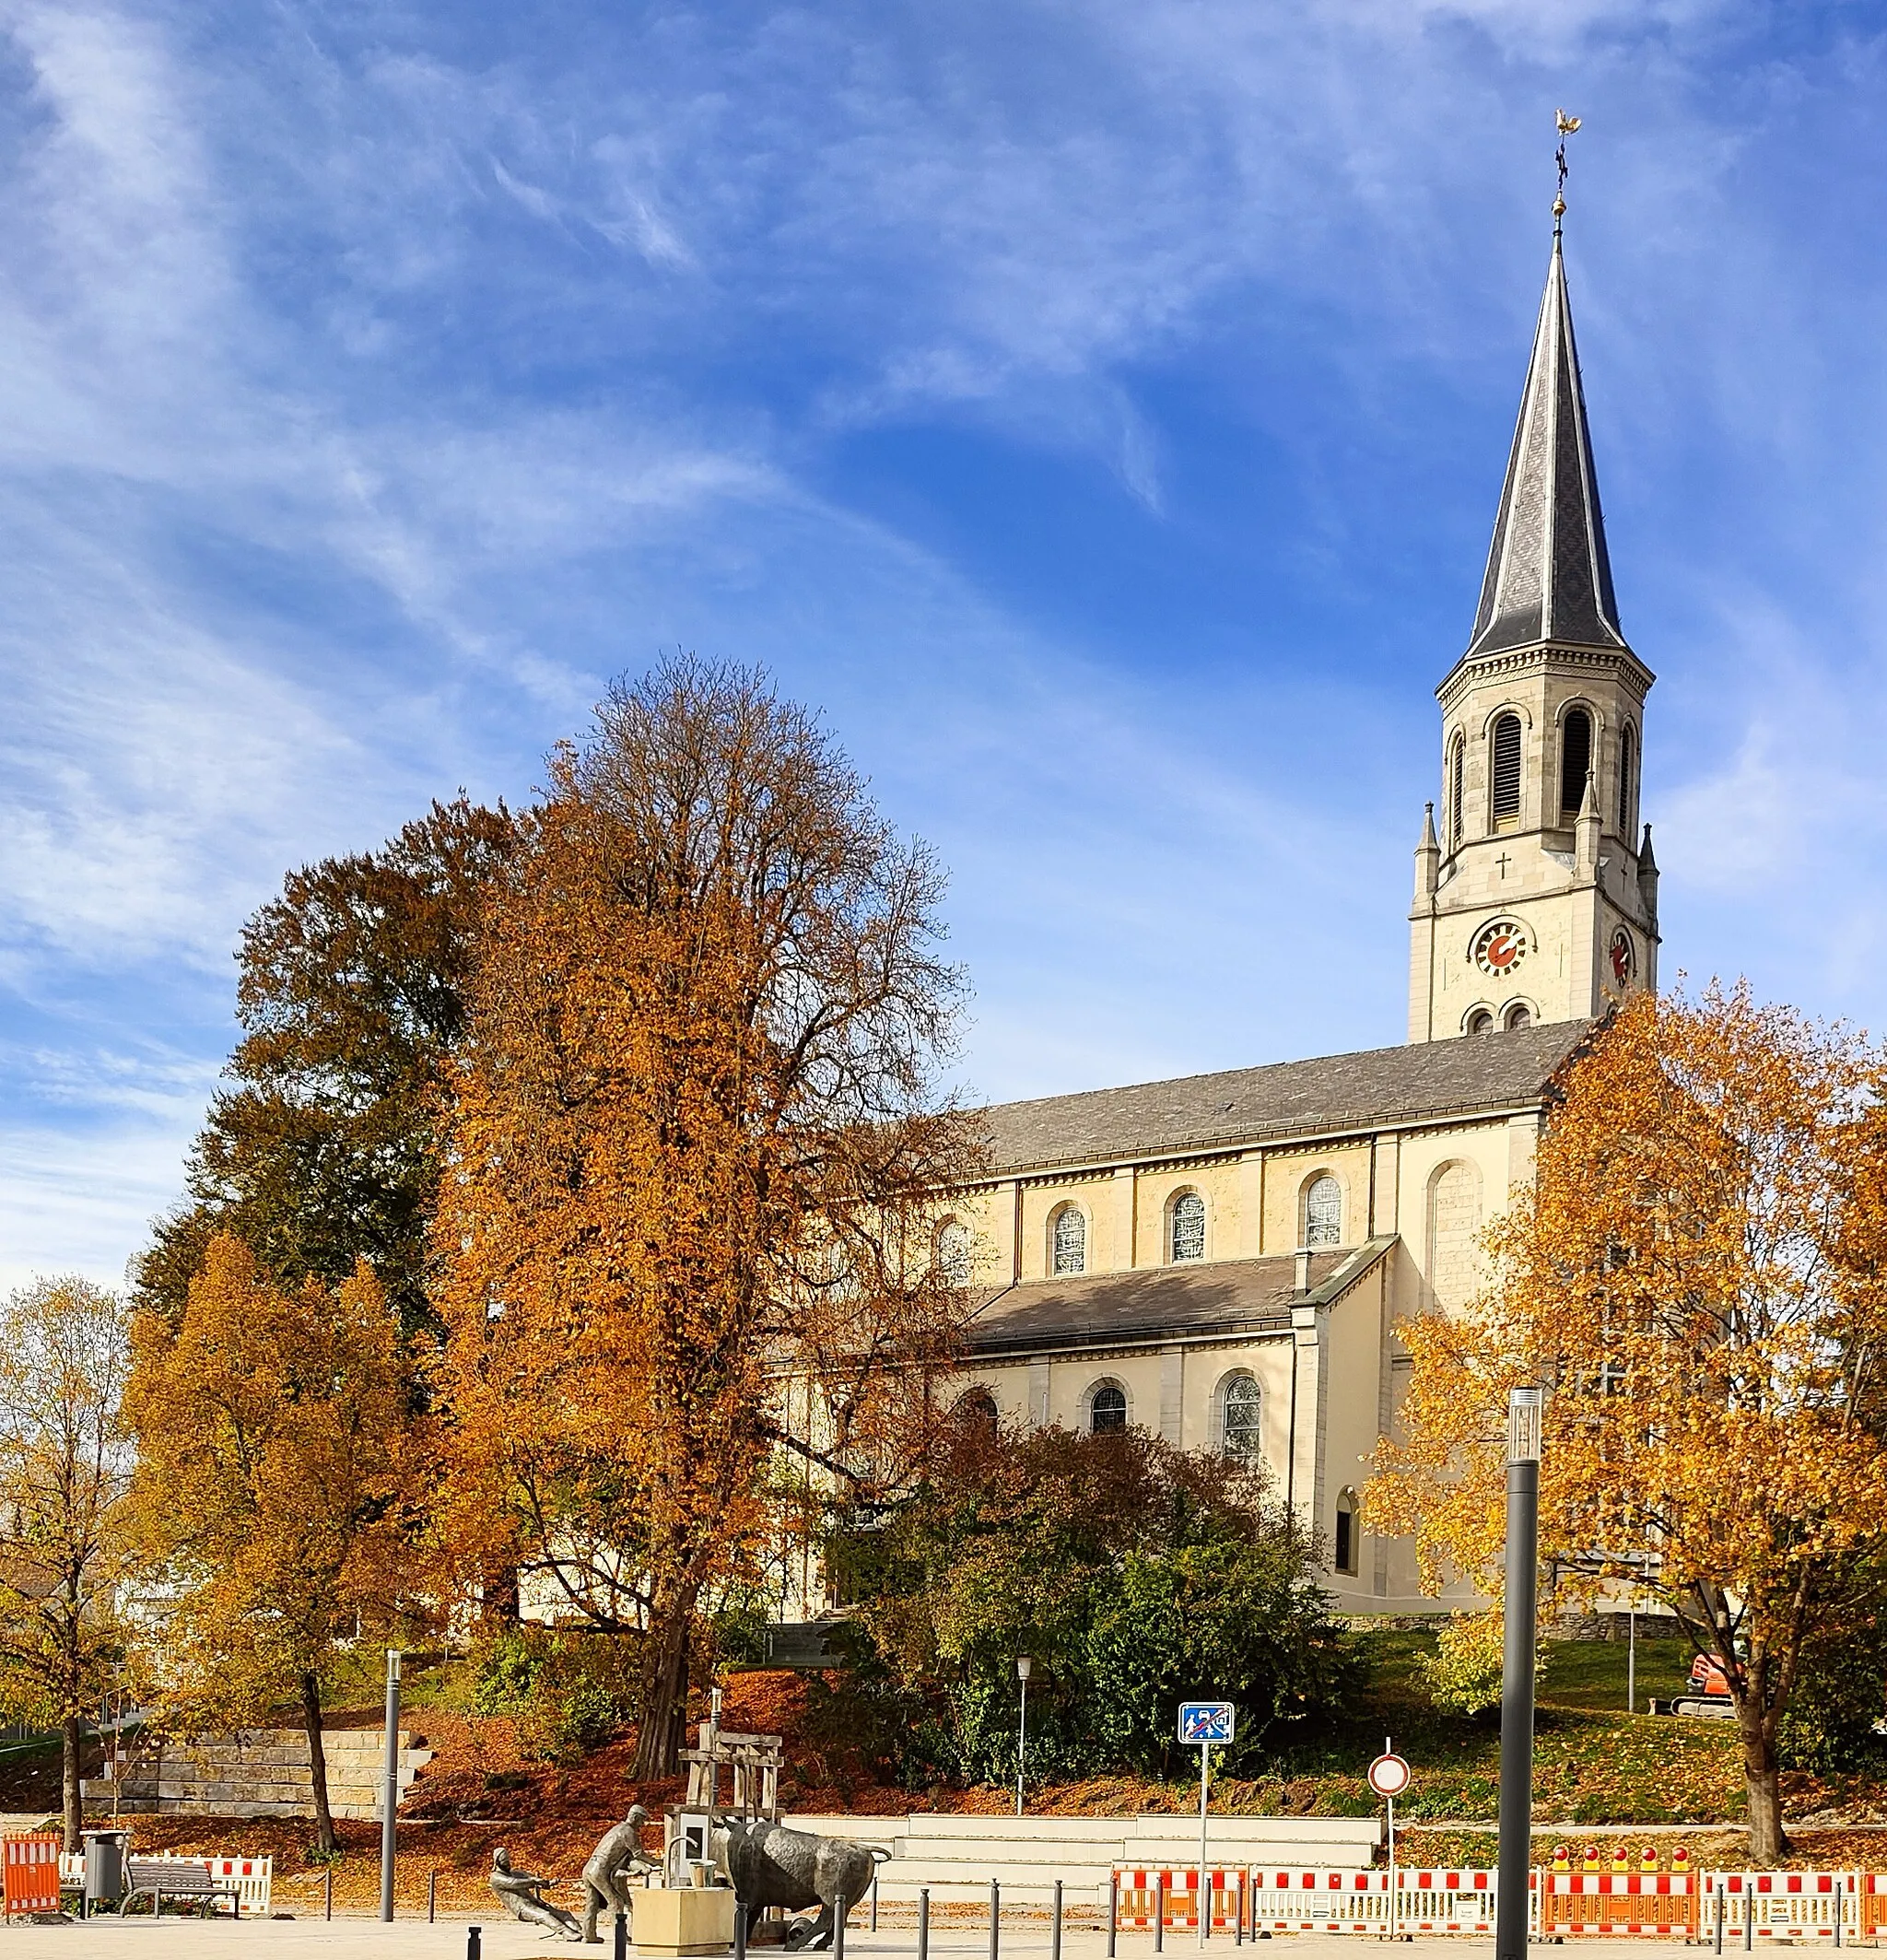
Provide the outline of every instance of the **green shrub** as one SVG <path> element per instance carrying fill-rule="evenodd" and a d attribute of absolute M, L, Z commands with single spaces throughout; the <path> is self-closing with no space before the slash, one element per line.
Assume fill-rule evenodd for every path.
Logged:
<path fill-rule="evenodd" d="M 884 1751 L 891 1772 L 908 1788 L 944 1777 L 1002 1785 L 1014 1780 L 1020 1698 L 1015 1659 L 1029 1655 L 1026 1771 L 1031 1778 L 1079 1777 L 1116 1769 L 1193 1773 L 1197 1758 L 1174 1735 L 1178 1700 L 1224 1697 L 1237 1704 L 1239 1741 L 1224 1767 L 1246 1774 L 1301 1726 L 1332 1708 L 1361 1672 L 1313 1579 L 1312 1547 L 1272 1500 L 1259 1473 L 1217 1456 L 1184 1453 L 1140 1431 L 1090 1437 L 1052 1428 L 1008 1437 L 970 1427 L 952 1438 L 929 1484 L 865 1528 L 838 1534 L 827 1551 L 828 1576 L 857 1604 L 860 1649 L 850 1682 L 830 1691 L 820 1719 L 836 1728 L 843 1716 Z"/>
<path fill-rule="evenodd" d="M 634 1719 L 639 1708 L 639 1643 L 630 1637 L 522 1626 L 499 1631 L 479 1643 L 474 1653 L 474 1708 L 480 1714 L 510 1716 L 517 1722 L 521 1752 L 529 1759 L 567 1766 L 611 1739 Z"/>

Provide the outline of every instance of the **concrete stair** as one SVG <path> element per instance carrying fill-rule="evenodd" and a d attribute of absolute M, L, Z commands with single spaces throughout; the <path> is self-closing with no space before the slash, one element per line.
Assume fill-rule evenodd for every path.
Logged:
<path fill-rule="evenodd" d="M 789 1816 L 789 1825 L 884 1847 L 893 1854 L 879 1872 L 880 1898 L 891 1902 L 915 1901 L 920 1888 L 928 1888 L 933 1904 L 987 1904 L 990 1881 L 1000 1884 L 1004 1904 L 1046 1905 L 1061 1879 L 1066 1905 L 1106 1906 L 1111 1870 L 1117 1865 L 1152 1868 L 1196 1865 L 1200 1842 L 1197 1822 L 1168 1813 L 1127 1818 L 919 1813 L 904 1816 Z M 1382 1837 L 1379 1820 L 1371 1819 L 1216 1816 L 1208 1819 L 1209 1865 L 1275 1865 L 1278 1869 L 1366 1866 Z"/>

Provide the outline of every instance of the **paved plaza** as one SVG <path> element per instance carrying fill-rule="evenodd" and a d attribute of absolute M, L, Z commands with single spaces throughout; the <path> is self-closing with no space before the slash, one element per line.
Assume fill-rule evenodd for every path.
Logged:
<path fill-rule="evenodd" d="M 0 1956 L 42 1953 L 82 1960 L 133 1960 L 133 1956 L 168 1954 L 174 1960 L 227 1954 L 244 1960 L 266 1954 L 310 1960 L 463 1960 L 469 1919 L 405 1920 L 388 1925 L 368 1919 L 306 1919 L 244 1922 L 135 1919 L 53 1927 L 17 1925 L 0 1932 Z M 485 1960 L 585 1953 L 605 1957 L 611 1946 L 577 1948 L 499 1917 L 480 1920 Z M 1282 1960 L 1330 1960 L 1374 1942 L 1357 1936 L 1283 1935 L 1269 1942 Z M 1580 1940 L 1581 1960 L 1670 1960 L 1682 1942 L 1644 1939 L 1610 1941 Z M 915 1960 L 914 1933 L 908 1928 L 848 1937 L 846 1960 Z M 989 1935 L 954 1928 L 932 1931 L 932 1960 L 989 1960 Z M 1417 1939 L 1397 1944 L 1403 1953 L 1433 1960 L 1483 1954 L 1492 1941 L 1461 1937 Z M 1046 1925 L 1003 1930 L 1000 1960 L 1050 1960 Z M 1106 1960 L 1105 1934 L 1070 1929 L 1061 1941 L 1063 1960 Z M 1118 1960 L 1153 1960 L 1153 1942 L 1145 1934 L 1119 1939 Z M 1193 1938 L 1172 1935 L 1164 1953 L 1173 1960 L 1200 1952 Z M 1215 1938 L 1205 1951 L 1225 1954 L 1232 1942 Z M 771 1956 L 779 1949 L 756 1950 Z"/>

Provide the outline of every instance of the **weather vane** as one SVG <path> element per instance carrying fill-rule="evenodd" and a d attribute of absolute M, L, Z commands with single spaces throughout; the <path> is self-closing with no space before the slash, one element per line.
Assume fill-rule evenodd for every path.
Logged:
<path fill-rule="evenodd" d="M 1580 129 L 1581 118 L 1569 114 L 1562 109 L 1555 109 L 1556 125 L 1560 139 L 1556 152 L 1557 176 L 1557 188 L 1553 207 L 1556 234 L 1566 207 L 1563 193 L 1567 175 L 1565 137 Z"/>

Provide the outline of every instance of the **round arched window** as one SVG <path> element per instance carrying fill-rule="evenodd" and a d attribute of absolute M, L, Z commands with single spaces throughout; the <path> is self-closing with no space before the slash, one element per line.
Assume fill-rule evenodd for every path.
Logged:
<path fill-rule="evenodd" d="M 1510 1030 L 1525 1028 L 1532 1024 L 1531 1010 L 1524 1003 L 1516 1003 L 1506 1011 L 1504 1023 L 1505 1027 Z"/>
<path fill-rule="evenodd" d="M 1342 1242 L 1342 1192 L 1341 1183 L 1332 1176 L 1325 1174 L 1312 1181 L 1306 1191 L 1304 1205 L 1304 1236 L 1302 1243 L 1307 1247 L 1337 1246 Z"/>
<path fill-rule="evenodd" d="M 968 1391 L 958 1400 L 952 1411 L 953 1419 L 964 1427 L 979 1427 L 993 1430 L 999 1426 L 999 1411 L 993 1396 L 987 1389 L 978 1388 Z"/>
<path fill-rule="evenodd" d="M 1204 1201 L 1198 1192 L 1184 1192 L 1173 1203 L 1170 1217 L 1170 1259 L 1176 1262 L 1203 1260 L 1205 1254 L 1205 1236 L 1206 1215 Z"/>
<path fill-rule="evenodd" d="M 1466 1024 L 1465 1031 L 1469 1036 L 1481 1035 L 1492 1031 L 1494 1024 L 1493 1014 L 1488 1009 L 1479 1009 L 1471 1015 Z"/>
<path fill-rule="evenodd" d="M 1236 1374 L 1228 1379 L 1224 1389 L 1222 1410 L 1223 1449 L 1227 1456 L 1247 1459 L 1256 1458 L 1261 1450 L 1261 1395 L 1258 1382 L 1248 1374 Z"/>
<path fill-rule="evenodd" d="M 1051 1272 L 1054 1276 L 1076 1275 L 1084 1272 L 1085 1255 L 1085 1216 L 1076 1206 L 1067 1205 L 1056 1214 L 1051 1231 Z"/>
<path fill-rule="evenodd" d="M 1125 1391 L 1116 1383 L 1104 1383 L 1096 1389 L 1091 1396 L 1089 1409 L 1091 1432 L 1096 1434 L 1124 1430 L 1128 1418 L 1128 1403 Z"/>

